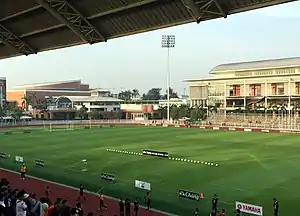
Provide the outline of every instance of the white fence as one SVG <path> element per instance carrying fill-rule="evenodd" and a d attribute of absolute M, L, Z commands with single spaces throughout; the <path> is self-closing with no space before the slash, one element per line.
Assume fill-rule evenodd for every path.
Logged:
<path fill-rule="evenodd" d="M 274 119 L 266 118 L 265 121 L 261 121 L 261 116 L 259 121 L 251 121 L 243 116 L 236 116 L 233 118 L 232 116 L 228 116 L 225 119 L 223 115 L 221 119 L 215 118 L 211 118 L 198 124 L 200 126 L 205 126 L 209 125 L 216 126 L 241 127 L 246 128 L 254 128 L 277 129 L 300 130 L 300 118 L 290 117 L 279 117 Z M 130 124 L 157 125 L 161 125 L 174 124 L 173 122 L 169 122 L 169 123 L 165 120 L 130 120 L 120 119 L 118 120 L 74 120 L 70 121 L 62 120 L 54 121 L 56 120 L 49 121 L 35 120 L 28 122 L 0 123 L 0 127 L 18 126 L 45 125 L 53 124 L 59 125 L 57 124 L 62 124 L 62 125 L 71 123 L 72 124 L 92 125 L 97 124 L 124 124 L 122 125 Z M 174 125 L 179 125 L 178 123 Z"/>
<path fill-rule="evenodd" d="M 246 127 L 257 128 L 280 129 L 299 130 L 300 128 L 300 119 L 298 115 L 294 114 L 290 115 L 286 114 L 275 115 L 261 114 L 229 114 L 225 115 L 216 115 L 212 116 L 206 121 L 202 122 L 203 125 L 227 126 L 232 127 L 241 127 L 248 128 Z"/>
<path fill-rule="evenodd" d="M 117 120 L 70 120 L 55 120 L 49 121 L 33 120 L 29 122 L 20 122 L 0 123 L 0 127 L 19 126 L 43 125 L 56 124 L 54 125 L 63 124 L 70 124 L 68 123 L 77 124 L 87 125 L 94 124 L 125 124 L 123 125 L 130 124 L 149 124 L 147 125 L 156 124 L 162 124 L 167 123 L 167 121 L 161 120 L 130 120 L 121 119 Z"/>

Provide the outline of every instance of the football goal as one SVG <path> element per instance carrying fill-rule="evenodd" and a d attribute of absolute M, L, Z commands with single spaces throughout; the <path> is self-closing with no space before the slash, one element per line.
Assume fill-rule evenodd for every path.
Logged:
<path fill-rule="evenodd" d="M 72 121 L 68 121 L 60 122 L 59 124 L 54 122 L 53 122 L 49 121 L 51 122 L 44 122 L 44 131 L 50 132 L 59 131 L 67 131 L 74 130 L 74 125 Z"/>

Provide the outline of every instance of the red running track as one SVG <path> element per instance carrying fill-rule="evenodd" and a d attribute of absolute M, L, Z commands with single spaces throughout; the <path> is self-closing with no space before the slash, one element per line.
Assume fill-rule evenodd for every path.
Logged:
<path fill-rule="evenodd" d="M 7 178 L 10 182 L 12 187 L 21 189 L 25 189 L 29 193 L 35 193 L 39 197 L 45 196 L 44 192 L 46 187 L 44 186 L 49 185 L 51 192 L 51 201 L 55 201 L 58 197 L 69 200 L 67 201 L 71 207 L 75 207 L 76 201 L 79 194 L 79 191 L 75 189 L 70 187 L 57 184 L 30 177 L 25 180 L 20 180 L 20 176 L 18 174 L 0 169 L 0 178 Z M 97 196 L 93 194 L 89 193 L 84 193 L 88 201 L 80 201 L 84 209 L 85 215 L 89 212 L 98 213 L 95 215 L 110 216 L 119 215 L 119 210 L 118 201 L 108 198 L 105 199 L 105 203 L 108 207 L 108 210 L 101 212 L 96 212 L 99 207 L 99 200 Z M 149 211 L 143 208 L 140 208 L 139 213 L 140 216 L 166 216 L 167 214 L 160 213 L 153 211 Z"/>

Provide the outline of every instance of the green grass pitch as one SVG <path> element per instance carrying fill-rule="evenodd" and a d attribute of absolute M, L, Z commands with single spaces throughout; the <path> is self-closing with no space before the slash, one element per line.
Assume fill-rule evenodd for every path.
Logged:
<path fill-rule="evenodd" d="M 117 127 L 108 128 L 77 129 L 70 131 L 44 132 L 42 128 L 33 130 L 31 134 L 26 134 L 16 130 L 10 135 L 0 135 L 0 151 L 13 155 L 23 156 L 28 167 L 28 174 L 77 187 L 82 182 L 88 190 L 96 191 L 103 187 L 105 194 L 118 198 L 127 197 L 133 199 L 144 196 L 144 192 L 134 188 L 134 179 L 151 183 L 153 204 L 154 208 L 182 215 L 189 215 L 197 206 L 205 216 L 211 208 L 211 198 L 214 193 L 219 194 L 220 206 L 226 208 L 228 212 L 233 212 L 235 200 L 237 201 L 264 206 L 264 215 L 272 215 L 272 198 L 276 197 L 280 203 L 280 215 L 297 215 L 300 196 L 300 158 L 299 154 L 300 148 L 299 135 L 283 134 L 210 131 L 191 129 L 150 127 Z M 195 163 L 172 160 L 150 156 L 134 155 L 107 151 L 107 149 L 121 150 L 141 153 L 143 149 L 155 150 L 168 152 L 171 157 L 198 161 L 218 163 L 219 167 Z M 205 198 L 198 202 L 178 198 L 178 189 L 183 189 L 204 193 Z M 0 159 L 0 166 L 19 171 L 19 166 L 11 159 Z M 113 183 L 100 180 L 100 172 L 108 172 L 116 175 L 117 182 Z M 41 159 L 45 161 L 45 167 L 41 168 L 34 165 L 34 159 Z M 88 159 L 88 171 L 83 173 L 81 159 Z"/>

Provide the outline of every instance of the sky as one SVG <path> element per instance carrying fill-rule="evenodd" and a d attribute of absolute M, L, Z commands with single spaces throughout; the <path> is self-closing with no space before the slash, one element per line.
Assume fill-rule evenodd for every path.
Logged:
<path fill-rule="evenodd" d="M 195 79 L 209 76 L 209 71 L 214 67 L 220 64 L 244 61 L 251 61 L 275 58 L 300 57 L 300 1 L 292 3 L 285 4 L 230 16 L 226 19 L 220 19 L 203 22 L 198 25 L 194 23 L 111 40 L 106 43 L 101 43 L 93 45 L 85 45 L 40 53 L 36 55 L 18 57 L 0 60 L 0 77 L 7 77 L 8 89 L 16 85 L 67 80 L 81 79 L 85 83 L 89 84 L 94 88 L 105 88 L 115 92 L 122 90 L 137 88 L 142 93 L 147 92 L 150 88 L 155 87 L 166 89 L 167 83 L 167 50 L 161 48 L 161 38 L 163 34 L 176 34 L 176 47 L 171 50 L 170 62 L 171 68 L 171 86 L 180 94 L 185 93 L 188 86 L 183 80 L 188 79 Z"/>

